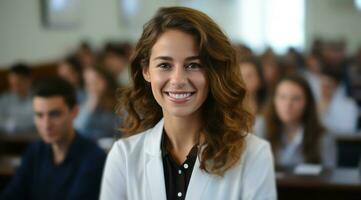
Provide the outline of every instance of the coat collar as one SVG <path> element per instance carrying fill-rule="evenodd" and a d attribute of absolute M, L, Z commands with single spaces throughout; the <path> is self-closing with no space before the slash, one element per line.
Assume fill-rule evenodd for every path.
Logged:
<path fill-rule="evenodd" d="M 146 153 L 152 156 L 161 156 L 161 147 L 160 149 L 161 143 L 162 132 L 164 125 L 164 119 L 161 119 L 155 126 L 146 133 L 145 144 L 145 153 Z"/>
<path fill-rule="evenodd" d="M 166 194 L 164 176 L 163 166 L 161 152 L 161 143 L 162 133 L 164 125 L 164 118 L 151 129 L 146 133 L 145 144 L 144 142 L 145 147 L 146 159 L 145 163 L 146 167 L 146 174 L 151 196 L 153 200 L 166 199 Z M 200 199 L 209 181 L 212 176 L 199 168 L 200 166 L 199 157 L 198 157 L 194 166 L 194 167 L 187 191 L 186 200 L 193 199 Z"/>

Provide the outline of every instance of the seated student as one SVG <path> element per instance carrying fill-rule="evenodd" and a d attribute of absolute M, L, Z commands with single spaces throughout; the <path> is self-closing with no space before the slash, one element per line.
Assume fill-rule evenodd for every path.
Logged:
<path fill-rule="evenodd" d="M 276 165 L 283 167 L 293 167 L 299 164 L 306 163 L 315 163 L 322 164 L 328 167 L 334 166 L 334 147 L 332 143 L 332 139 L 328 137 L 324 133 L 324 129 L 319 121 L 315 101 L 309 86 L 305 79 L 297 75 L 291 75 L 281 78 L 275 87 L 275 90 L 272 94 L 269 104 L 265 107 L 265 114 L 263 120 L 259 120 L 254 128 L 256 134 L 269 140 L 276 158 Z"/>
<path fill-rule="evenodd" d="M 0 96 L 0 131 L 8 134 L 15 135 L 13 134 L 35 133 L 35 127 L 32 118 L 33 114 L 32 107 L 30 92 L 31 82 L 31 71 L 30 67 L 23 63 L 19 63 L 11 67 L 8 76 L 8 82 L 11 89 L 7 92 L 6 92 Z"/>
<path fill-rule="evenodd" d="M 341 78 L 339 73 L 329 68 L 324 67 L 321 72 L 321 97 L 318 103 L 318 106 L 322 121 L 324 125 L 328 130 L 330 132 L 334 134 L 351 134 L 356 132 L 357 128 L 358 108 L 356 102 L 352 99 L 346 96 L 345 92 L 340 92 L 342 87 L 340 83 Z"/>
<path fill-rule="evenodd" d="M 98 199 L 101 177 L 106 154 L 91 141 L 78 134 L 74 129 L 72 123 L 78 112 L 75 92 L 72 86 L 65 80 L 58 78 L 52 78 L 40 81 L 34 90 L 33 105 L 35 114 L 34 119 L 37 128 L 42 140 L 36 142 L 29 147 L 23 157 L 21 164 L 14 177 L 7 187 L 0 195 L 0 200 L 12 199 L 61 200 Z"/>
<path fill-rule="evenodd" d="M 102 64 L 114 77 L 119 85 L 124 85 L 128 84 L 129 80 L 128 66 L 129 59 L 130 45 L 124 44 L 109 43 L 105 46 L 102 59 Z"/>
<path fill-rule="evenodd" d="M 265 83 L 261 67 L 259 63 L 253 58 L 247 58 L 249 59 L 245 59 L 241 60 L 240 66 L 241 74 L 246 86 L 247 91 L 245 101 L 246 105 L 250 108 L 250 110 L 254 115 L 258 115 L 261 112 L 263 105 L 265 97 Z"/>
<path fill-rule="evenodd" d="M 87 137 L 94 139 L 99 139 L 105 137 L 113 137 L 119 134 L 117 127 L 120 122 L 119 117 L 115 114 L 114 110 L 116 102 L 115 93 L 117 88 L 117 84 L 112 75 L 108 73 L 105 69 L 97 67 L 91 67 L 86 69 L 84 73 L 85 82 L 85 86 L 87 94 L 87 98 L 80 108 L 80 112 L 78 116 L 75 121 L 75 126 L 78 131 L 82 134 Z"/>
<path fill-rule="evenodd" d="M 261 62 L 262 70 L 265 81 L 266 87 L 267 96 L 272 92 L 278 79 L 284 74 L 284 69 L 282 69 L 278 58 L 273 51 L 271 47 L 265 50 L 265 51 L 261 57 L 260 56 Z"/>
<path fill-rule="evenodd" d="M 303 77 L 307 80 L 311 88 L 314 95 L 315 100 L 318 101 L 319 101 L 321 94 L 320 83 L 321 65 L 322 67 L 320 58 L 316 55 L 312 54 L 310 54 L 306 56 L 305 61 L 305 67 L 303 71 L 302 72 Z"/>
<path fill-rule="evenodd" d="M 58 64 L 58 68 L 57 69 L 58 75 L 66 80 L 73 85 L 73 86 L 76 90 L 77 98 L 78 103 L 80 104 L 85 101 L 86 95 L 85 91 L 83 87 L 83 67 L 79 59 L 75 56 L 68 56 Z"/>
<path fill-rule="evenodd" d="M 89 42 L 85 41 L 82 41 L 79 45 L 75 53 L 76 56 L 79 60 L 81 64 L 84 69 L 87 68 L 92 67 L 95 65 L 97 58 L 97 57 Z"/>

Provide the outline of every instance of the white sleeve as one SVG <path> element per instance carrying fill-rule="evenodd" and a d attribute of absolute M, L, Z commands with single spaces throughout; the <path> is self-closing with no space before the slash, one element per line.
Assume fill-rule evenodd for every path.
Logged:
<path fill-rule="evenodd" d="M 359 114 L 359 112 L 358 107 L 356 103 L 353 99 L 349 99 L 349 102 L 348 111 L 346 112 L 349 117 L 349 121 L 345 120 L 345 123 L 349 123 L 348 127 L 349 127 L 351 133 L 353 133 L 357 132 L 357 122 Z"/>
<path fill-rule="evenodd" d="M 258 115 L 257 115 L 255 119 L 255 121 L 253 133 L 257 136 L 264 139 L 266 138 L 266 134 L 265 121 L 263 117 L 264 116 Z"/>
<path fill-rule="evenodd" d="M 270 147 L 269 143 L 262 142 L 262 148 L 257 148 L 257 151 L 251 153 L 245 163 L 244 177 L 245 177 L 244 184 L 244 189 L 242 195 L 242 200 L 276 200 L 277 198 L 276 187 L 275 172 L 273 158 Z M 252 143 L 254 144 L 261 145 L 257 143 Z"/>
<path fill-rule="evenodd" d="M 126 191 L 126 184 L 125 167 L 126 167 L 120 146 L 118 143 L 115 143 L 112 148 L 108 155 L 104 169 L 102 180 L 100 195 L 100 200 L 127 200 Z"/>

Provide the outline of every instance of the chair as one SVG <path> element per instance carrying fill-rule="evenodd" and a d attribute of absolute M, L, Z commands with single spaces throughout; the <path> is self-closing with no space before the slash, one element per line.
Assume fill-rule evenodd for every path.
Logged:
<path fill-rule="evenodd" d="M 361 135 L 357 135 L 353 134 L 354 135 L 348 135 L 340 136 L 336 137 L 337 153 L 337 166 L 340 167 L 359 167 L 361 156 Z"/>

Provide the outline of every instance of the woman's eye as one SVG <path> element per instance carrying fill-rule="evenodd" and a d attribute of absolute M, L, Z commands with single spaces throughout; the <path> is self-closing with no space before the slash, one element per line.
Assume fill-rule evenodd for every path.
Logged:
<path fill-rule="evenodd" d="M 201 68 L 201 65 L 198 63 L 190 63 L 185 67 L 188 69 L 196 69 Z"/>
<path fill-rule="evenodd" d="M 158 68 L 165 69 L 169 69 L 170 68 L 170 64 L 166 63 L 162 63 L 156 66 L 160 67 Z"/>

